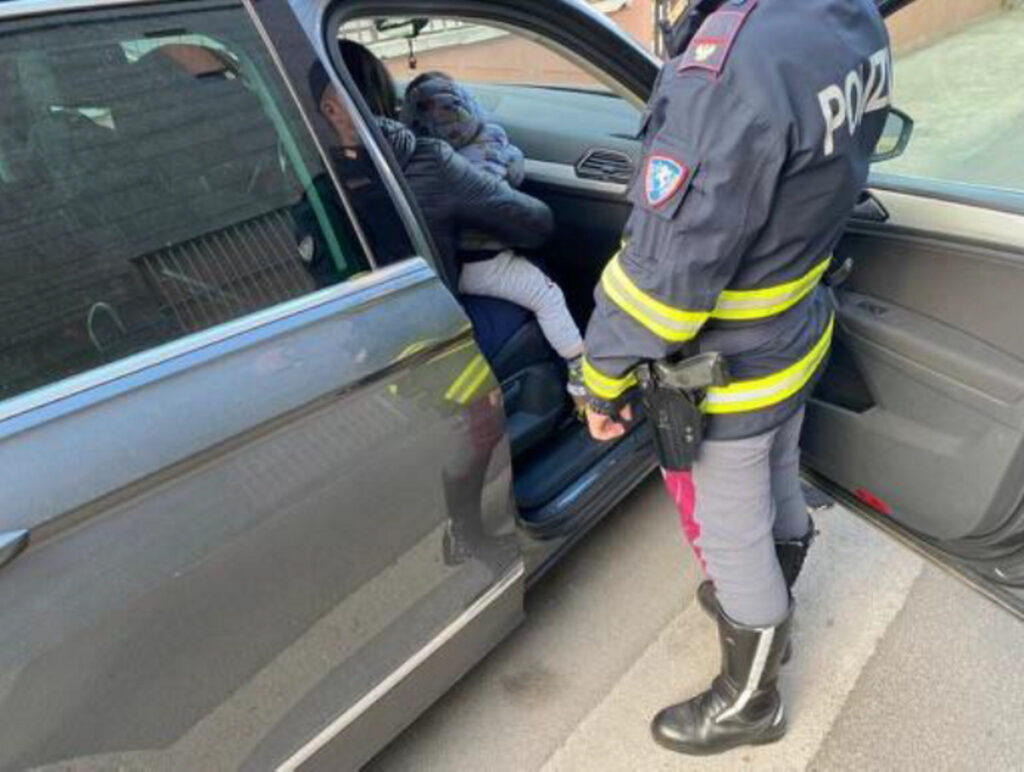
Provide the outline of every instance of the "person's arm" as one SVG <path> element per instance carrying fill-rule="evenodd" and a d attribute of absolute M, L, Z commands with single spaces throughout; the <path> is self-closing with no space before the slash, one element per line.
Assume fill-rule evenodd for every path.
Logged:
<path fill-rule="evenodd" d="M 548 240 L 554 229 L 554 220 L 551 210 L 544 202 L 515 190 L 510 185 L 479 169 L 445 145 L 442 159 L 444 187 L 451 199 L 454 218 L 459 225 L 476 228 L 493 236 L 510 247 L 530 249 L 538 247 Z"/>
<path fill-rule="evenodd" d="M 623 429 L 610 423 L 632 396 L 636 381 L 633 371 L 641 361 L 665 359 L 693 342 L 735 274 L 746 251 L 767 220 L 772 209 L 777 182 L 787 154 L 784 133 L 760 118 L 723 84 L 710 79 L 677 77 L 670 87 L 668 108 L 659 110 L 661 125 L 650 125 L 645 145 L 644 165 L 629 194 L 634 207 L 620 252 L 608 263 L 596 292 L 596 307 L 587 330 L 584 375 L 599 439 L 621 435 Z"/>

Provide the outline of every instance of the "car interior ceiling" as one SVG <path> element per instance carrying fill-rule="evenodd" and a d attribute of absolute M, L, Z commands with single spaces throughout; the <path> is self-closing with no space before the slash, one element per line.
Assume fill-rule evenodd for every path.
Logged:
<path fill-rule="evenodd" d="M 565 389 L 566 378 L 565 365 L 547 343 L 534 317 L 504 301 L 485 298 L 463 298 L 459 298 L 476 330 L 503 315 L 518 315 L 520 321 L 514 332 L 495 352 L 487 352 L 490 363 L 502 386 L 513 457 L 515 495 L 523 519 L 545 518 L 549 503 L 616 447 L 616 443 L 598 443 L 591 440 L 582 422 L 575 415 Z M 527 179 L 521 190 L 546 202 L 555 214 L 556 232 L 546 245 L 526 255 L 537 262 L 563 290 L 571 313 L 582 331 L 594 307 L 593 293 L 605 263 L 618 246 L 628 210 L 624 201 L 548 186 Z M 467 84 L 488 108 L 494 101 L 486 86 Z M 404 78 L 396 79 L 399 103 L 404 95 Z M 518 144 L 515 126 L 505 126 L 513 144 Z"/>

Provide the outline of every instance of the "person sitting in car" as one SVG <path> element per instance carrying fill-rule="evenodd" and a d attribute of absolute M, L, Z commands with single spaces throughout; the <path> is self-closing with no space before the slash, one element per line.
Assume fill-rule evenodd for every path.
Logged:
<path fill-rule="evenodd" d="M 582 385 L 583 338 L 568 309 L 562 291 L 541 269 L 489 232 L 466 228 L 460 233 L 458 244 L 462 265 L 459 287 L 466 294 L 496 297 L 524 307 L 534 313 L 549 344 L 567 363 L 569 378 L 568 391 L 580 405 L 586 392 Z M 420 75 L 407 86 L 400 115 L 401 121 L 419 136 L 443 140 L 478 169 L 498 179 L 505 185 L 518 189 L 525 177 L 525 160 L 522 151 L 511 143 L 503 127 L 489 119 L 479 102 L 466 88 L 444 73 L 434 71 Z"/>
<path fill-rule="evenodd" d="M 504 128 L 491 120 L 479 102 L 468 89 L 444 72 L 432 71 L 418 76 L 407 86 L 399 119 L 419 135 L 441 139 L 449 143 L 457 152 L 480 168 L 518 188 L 525 179 L 525 158 L 523 152 L 511 143 Z"/>
<path fill-rule="evenodd" d="M 461 280 L 471 262 L 463 262 L 459 251 L 460 235 L 468 230 L 483 233 L 510 249 L 535 249 L 547 241 L 554 229 L 553 215 L 546 204 L 517 190 L 494 174 L 483 169 L 455 151 L 449 143 L 437 138 L 417 135 L 396 118 L 398 114 L 396 92 L 390 75 L 380 60 L 364 47 L 351 41 L 342 41 L 340 47 L 345 66 L 377 119 L 378 124 L 418 202 L 441 258 L 453 276 L 459 277 L 459 289 L 468 294 L 486 294 L 508 300 L 531 310 L 538 305 L 535 288 L 532 293 L 522 291 L 537 287 L 536 275 L 542 278 L 541 294 L 555 298 L 564 309 L 564 299 L 560 289 L 538 269 L 526 261 L 534 278 L 523 282 L 517 278 L 528 270 L 518 265 L 513 270 L 519 293 L 514 297 L 494 293 L 470 293 Z M 322 66 L 318 62 L 310 72 L 310 86 L 321 113 L 341 138 L 352 131 L 348 113 Z M 568 341 L 559 353 L 569 362 L 582 354 L 582 338 L 576 351 Z M 577 361 L 570 369 L 570 394 L 582 384 Z M 545 299 L 545 318 L 537 317 L 544 330 L 552 300 Z M 565 313 L 578 339 L 580 335 L 566 309 Z"/>

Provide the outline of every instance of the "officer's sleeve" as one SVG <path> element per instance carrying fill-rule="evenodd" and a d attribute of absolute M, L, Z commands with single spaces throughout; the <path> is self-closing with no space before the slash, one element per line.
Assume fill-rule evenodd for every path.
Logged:
<path fill-rule="evenodd" d="M 636 384 L 633 370 L 640 361 L 661 359 L 678 352 L 693 341 L 712 314 L 721 292 L 730 284 L 746 251 L 770 215 L 776 187 L 787 155 L 785 133 L 761 117 L 723 83 L 713 79 L 668 72 L 653 124 L 648 127 L 643 165 L 629 192 L 633 209 L 620 252 L 608 263 L 596 292 L 596 308 L 587 332 L 584 377 L 593 404 L 600 409 L 614 410 Z"/>

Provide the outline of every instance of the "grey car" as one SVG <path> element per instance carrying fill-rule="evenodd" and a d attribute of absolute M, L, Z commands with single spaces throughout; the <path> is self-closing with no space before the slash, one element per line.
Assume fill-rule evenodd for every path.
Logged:
<path fill-rule="evenodd" d="M 402 83 L 427 67 L 455 67 L 527 155 L 527 190 L 552 206 L 558 233 L 539 253 L 581 325 L 590 314 L 594 287 L 629 215 L 625 192 L 640 159 L 635 131 L 659 61 L 605 17 L 626 3 L 573 0 L 298 0 L 16 1 L 0 4 L 0 492 L 0 769 L 351 769 L 368 760 L 523 620 L 524 590 L 656 467 L 642 419 L 615 445 L 590 442 L 566 399 L 564 367 L 522 309 L 457 296 L 411 193 L 361 96 L 339 64 L 336 40 L 346 36 L 372 48 Z M 1004 153 L 1024 110 L 1013 101 L 952 100 L 927 90 L 931 46 L 920 45 L 897 62 L 916 77 L 907 93 L 928 159 L 910 153 L 877 169 L 835 256 L 855 269 L 835 293 L 842 330 L 830 370 L 810 407 L 804 440 L 808 476 L 852 507 L 958 569 L 1008 606 L 1024 581 L 1020 509 L 1024 483 L 1024 194 L 1024 158 Z M 355 140 L 342 147 L 311 101 L 307 75 L 316 60 L 326 62 L 344 96 Z M 899 156 L 907 134 L 897 118 L 879 158 Z M 931 1 L 882 3 L 899 17 Z M 317 249 L 330 255 L 330 275 L 312 269 Z M 1018 11 L 1003 11 L 998 24 L 1015 24 Z"/>

